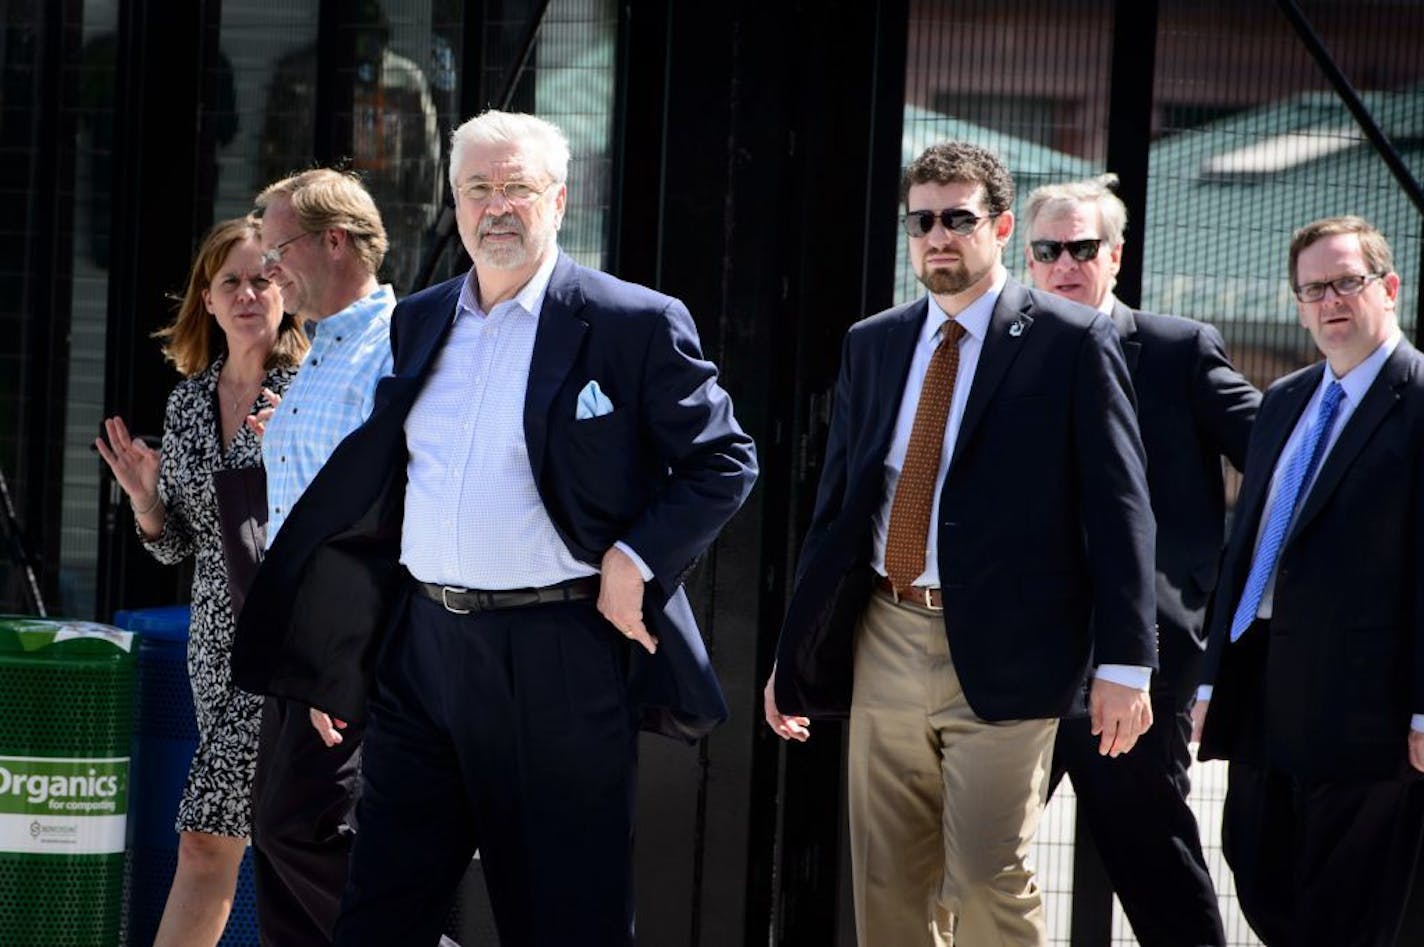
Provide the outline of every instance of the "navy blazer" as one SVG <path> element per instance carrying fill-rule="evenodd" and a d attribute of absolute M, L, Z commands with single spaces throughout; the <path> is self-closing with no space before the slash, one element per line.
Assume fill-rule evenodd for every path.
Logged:
<path fill-rule="evenodd" d="M 1157 667 L 1152 566 L 1154 527 L 1129 378 L 1113 325 L 1106 316 L 1009 279 L 994 309 L 941 494 L 937 555 L 950 653 L 971 709 L 985 720 L 1049 718 L 1083 710 L 1089 667 L 1096 662 Z M 821 482 L 778 649 L 774 688 L 780 711 L 817 717 L 846 716 L 850 707 L 853 632 L 874 586 L 872 520 L 885 492 L 885 464 L 914 349 L 929 309 L 924 298 L 858 322 L 846 336 Z"/>
<path fill-rule="evenodd" d="M 1266 391 L 1251 439 L 1243 483 L 1213 608 L 1204 682 L 1214 684 L 1200 748 L 1201 759 L 1223 758 L 1276 766 L 1300 777 L 1382 779 L 1414 774 L 1408 762 L 1407 741 L 1412 713 L 1424 713 L 1424 356 L 1402 339 L 1337 438 L 1294 519 L 1279 555 L 1268 643 L 1253 629 L 1235 644 L 1228 643 L 1230 623 L 1248 574 L 1272 476 L 1282 449 L 1323 376 L 1323 361 L 1282 378 Z"/>
<path fill-rule="evenodd" d="M 1135 311 L 1117 301 L 1112 313 L 1137 399 L 1137 415 L 1146 456 L 1149 491 L 1157 529 L 1155 558 L 1158 631 L 1165 641 L 1168 635 L 1195 653 L 1205 648 L 1204 612 L 1216 582 L 1225 536 L 1225 510 L 1222 456 L 1243 471 L 1251 427 L 1262 396 L 1230 363 L 1220 334 L 1209 325 L 1183 318 Z"/>
<path fill-rule="evenodd" d="M 525 395 L 524 428 L 531 472 L 559 534 L 575 558 L 596 566 L 614 541 L 627 541 L 655 574 L 645 589 L 644 619 L 660 644 L 655 656 L 630 643 L 630 689 L 645 728 L 694 740 L 725 719 L 727 708 L 682 586 L 687 574 L 747 496 L 756 477 L 755 446 L 737 423 L 714 366 L 703 358 L 692 319 L 680 301 L 576 264 L 561 253 L 541 311 Z M 298 700 L 348 720 L 363 720 L 381 642 L 409 587 L 398 563 L 407 461 L 403 425 L 449 332 L 463 281 L 462 276 L 415 294 L 399 303 L 392 317 L 393 375 L 379 381 L 372 416 L 341 443 L 292 510 L 259 570 L 241 616 L 233 652 L 234 681 L 245 689 Z M 608 415 L 576 421 L 577 392 L 594 379 L 616 408 Z"/>

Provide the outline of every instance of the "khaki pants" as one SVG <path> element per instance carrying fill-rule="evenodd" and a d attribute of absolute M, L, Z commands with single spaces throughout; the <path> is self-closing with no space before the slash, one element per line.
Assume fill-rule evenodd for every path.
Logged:
<path fill-rule="evenodd" d="M 940 613 L 875 593 L 857 632 L 849 742 L 849 809 L 854 903 L 859 947 L 948 947 L 1034 947 L 1047 944 L 1040 891 L 1025 858 L 1043 808 L 1057 720 L 1036 720 L 990 723 L 979 719 L 968 706 L 952 663 Z"/>

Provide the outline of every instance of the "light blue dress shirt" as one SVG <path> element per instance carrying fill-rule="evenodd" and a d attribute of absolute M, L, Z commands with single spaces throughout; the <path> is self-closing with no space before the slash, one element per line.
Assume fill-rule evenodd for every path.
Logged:
<path fill-rule="evenodd" d="M 267 544 L 269 548 L 290 510 L 342 439 L 368 417 L 373 407 L 374 391 L 380 378 L 391 373 L 392 361 L 389 338 L 390 317 L 397 301 L 391 285 L 382 285 L 375 291 L 312 327 L 313 342 L 279 407 L 267 424 L 262 441 L 263 462 L 266 469 L 268 504 Z"/>
<path fill-rule="evenodd" d="M 478 303 L 472 269 L 461 291 L 452 328 L 407 419 L 405 429 L 409 457 L 400 560 L 418 581 L 469 589 L 496 590 L 547 586 L 598 573 L 598 569 L 575 558 L 559 535 L 540 498 L 529 461 L 523 419 L 526 388 L 539 318 L 558 254 L 553 252 L 517 295 L 485 313 Z M 615 544 L 632 558 L 646 582 L 653 575 L 644 562 L 621 541 Z"/>
<path fill-rule="evenodd" d="M 1301 414 L 1290 436 L 1277 458 L 1263 510 L 1270 509 L 1286 466 L 1312 422 L 1325 390 L 1332 383 L 1338 381 L 1344 392 L 1331 429 L 1325 436 L 1325 447 L 1310 482 L 1302 487 L 1299 504 L 1303 505 L 1330 453 L 1349 420 L 1403 337 L 1397 330 L 1361 363 L 1341 377 L 1337 377 L 1327 361 L 1320 381 Z M 1256 614 L 1258 618 L 1269 619 L 1273 614 L 1273 599 L 1278 559 L 1270 577 Z M 1205 684 L 1198 687 L 1197 700 L 1210 701 L 1213 691 L 1212 685 Z M 1411 716 L 1411 730 L 1424 733 L 1424 715 L 1416 714 Z M 1252 557 L 1260 543 L 1266 518 L 1263 514 L 1252 548 Z"/>

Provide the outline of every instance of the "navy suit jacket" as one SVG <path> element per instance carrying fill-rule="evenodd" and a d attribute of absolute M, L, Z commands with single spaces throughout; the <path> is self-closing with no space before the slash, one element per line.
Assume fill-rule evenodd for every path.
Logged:
<path fill-rule="evenodd" d="M 737 423 L 714 366 L 702 357 L 694 323 L 680 301 L 578 265 L 560 254 L 541 311 L 525 395 L 524 428 L 531 472 L 559 535 L 576 558 L 596 566 L 614 541 L 624 540 L 655 574 L 645 590 L 644 619 L 661 644 L 655 656 L 630 643 L 630 690 L 645 728 L 693 740 L 726 718 L 726 706 L 682 585 L 686 576 L 748 494 L 756 477 L 754 445 Z M 350 720 L 363 719 L 381 642 L 409 587 L 398 562 L 407 460 L 403 426 L 453 322 L 464 275 L 413 295 L 399 303 L 392 317 L 393 375 L 379 382 L 372 416 L 342 442 L 294 507 L 259 570 L 241 615 L 233 653 L 234 681 L 248 690 L 294 699 Z M 577 394 L 592 379 L 616 406 L 613 413 L 576 421 Z"/>
<path fill-rule="evenodd" d="M 949 649 L 971 709 L 986 720 L 1052 718 L 1083 709 L 1088 671 L 1095 662 L 1157 667 L 1152 566 L 1154 527 L 1130 384 L 1113 325 L 1106 316 L 1057 297 L 1029 289 L 1010 279 L 994 308 L 941 494 L 937 555 Z M 872 520 L 885 494 L 885 462 L 916 342 L 928 312 L 928 300 L 922 299 L 858 322 L 846 336 L 817 504 L 799 562 L 796 583 L 778 646 L 775 688 L 780 711 L 817 717 L 846 716 L 851 705 L 853 632 L 874 586 Z"/>
<path fill-rule="evenodd" d="M 1384 779 L 1413 774 L 1406 755 L 1411 714 L 1424 712 L 1424 356 L 1402 339 L 1339 435 L 1295 517 L 1279 554 L 1268 643 L 1253 628 L 1237 644 L 1228 643 L 1230 623 L 1248 574 L 1272 476 L 1281 452 L 1323 374 L 1323 361 L 1284 377 L 1267 390 L 1252 434 L 1241 491 L 1210 620 L 1210 641 L 1203 681 L 1214 684 L 1200 750 L 1201 759 L 1223 758 L 1272 765 L 1302 777 L 1329 779 Z"/>
<path fill-rule="evenodd" d="M 1137 399 L 1137 415 L 1146 456 L 1148 485 L 1157 529 L 1155 564 L 1158 631 L 1166 653 L 1169 641 L 1187 651 L 1199 653 L 1205 646 L 1204 611 L 1216 583 L 1224 539 L 1225 510 L 1222 456 L 1243 471 L 1251 427 L 1260 404 L 1260 393 L 1230 364 L 1220 334 L 1213 327 L 1187 319 L 1132 310 L 1118 301 L 1112 313 Z M 1194 676 L 1182 685 L 1193 688 L 1198 684 Z"/>

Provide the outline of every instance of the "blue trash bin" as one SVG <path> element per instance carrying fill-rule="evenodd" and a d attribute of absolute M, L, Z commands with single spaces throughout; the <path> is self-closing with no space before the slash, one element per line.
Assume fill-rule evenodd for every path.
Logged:
<path fill-rule="evenodd" d="M 173 828 L 179 800 L 198 737 L 186 664 L 190 609 L 186 606 L 167 606 L 115 612 L 113 625 L 140 633 L 138 659 L 128 846 L 128 947 L 151 947 L 160 920 L 177 863 L 177 836 Z M 250 847 L 241 864 L 235 901 L 220 947 L 255 947 L 259 944 Z"/>

